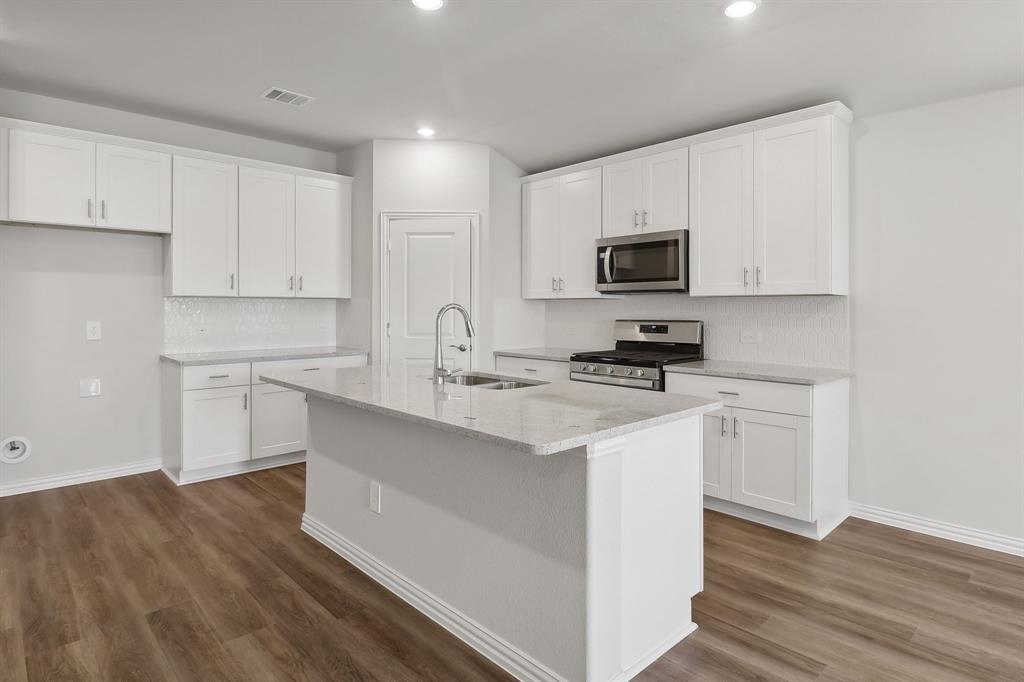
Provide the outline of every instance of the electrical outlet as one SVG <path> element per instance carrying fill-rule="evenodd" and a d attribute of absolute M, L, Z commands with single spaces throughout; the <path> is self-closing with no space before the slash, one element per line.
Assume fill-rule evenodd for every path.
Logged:
<path fill-rule="evenodd" d="M 381 486 L 379 482 L 371 480 L 370 483 L 370 510 L 378 514 L 381 514 Z"/>
<path fill-rule="evenodd" d="M 90 379 L 80 379 L 80 397 L 97 397 L 102 395 L 101 382 L 100 378 L 94 378 Z"/>
<path fill-rule="evenodd" d="M 99 340 L 102 338 L 101 321 L 86 321 L 86 340 Z"/>
<path fill-rule="evenodd" d="M 745 329 L 741 331 L 741 343 L 746 344 L 760 344 L 762 339 L 760 330 L 754 329 Z"/>

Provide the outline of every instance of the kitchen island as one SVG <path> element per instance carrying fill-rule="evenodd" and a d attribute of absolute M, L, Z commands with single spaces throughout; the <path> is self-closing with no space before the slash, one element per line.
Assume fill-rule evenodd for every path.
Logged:
<path fill-rule="evenodd" d="M 499 383 L 479 374 L 481 385 L 433 384 L 429 368 L 393 369 L 371 366 L 330 371 L 313 377 L 282 373 L 262 376 L 264 381 L 307 393 L 309 408 L 306 502 L 303 529 L 518 678 L 544 680 L 627 680 L 695 629 L 690 610 L 690 599 L 702 589 L 701 415 L 722 406 L 715 400 L 562 381 L 498 390 Z"/>

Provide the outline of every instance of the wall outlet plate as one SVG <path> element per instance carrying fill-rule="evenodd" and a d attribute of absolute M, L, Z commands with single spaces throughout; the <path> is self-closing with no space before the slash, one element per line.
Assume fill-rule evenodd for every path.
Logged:
<path fill-rule="evenodd" d="M 379 482 L 371 480 L 370 483 L 370 508 L 374 513 L 381 514 L 381 486 Z"/>
<path fill-rule="evenodd" d="M 102 395 L 101 382 L 100 378 L 94 378 L 90 379 L 80 379 L 80 397 L 97 397 Z"/>
<path fill-rule="evenodd" d="M 760 330 L 754 329 L 742 329 L 740 337 L 741 343 L 746 344 L 761 344 L 762 339 Z"/>

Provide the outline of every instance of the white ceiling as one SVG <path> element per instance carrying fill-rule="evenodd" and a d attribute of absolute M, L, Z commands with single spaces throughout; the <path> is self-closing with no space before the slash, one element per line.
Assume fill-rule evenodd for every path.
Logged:
<path fill-rule="evenodd" d="M 861 116 L 1020 83 L 1024 51 L 1024 1 L 765 1 L 757 14 L 739 21 L 723 17 L 720 0 L 450 0 L 442 11 L 426 14 L 405 0 L 323 1 L 0 1 L 0 86 L 87 102 L 331 150 L 372 138 L 412 138 L 420 125 L 432 125 L 441 137 L 490 144 L 530 172 L 833 99 L 841 99 Z M 272 84 L 318 97 L 303 110 L 260 100 L 261 93 Z"/>

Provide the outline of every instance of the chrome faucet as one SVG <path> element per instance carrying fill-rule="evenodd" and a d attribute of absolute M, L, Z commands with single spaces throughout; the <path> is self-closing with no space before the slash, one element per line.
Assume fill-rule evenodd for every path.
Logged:
<path fill-rule="evenodd" d="M 470 318 L 469 312 L 461 305 L 454 303 L 450 303 L 443 306 L 437 313 L 435 331 L 435 343 L 434 366 L 433 377 L 434 383 L 439 385 L 444 383 L 444 378 L 453 375 L 454 371 L 446 369 L 443 364 L 441 334 L 441 325 L 444 315 L 450 310 L 457 310 L 463 316 L 465 324 L 467 336 L 472 339 L 475 335 L 475 330 Z M 460 350 L 465 349 L 460 345 Z"/>

